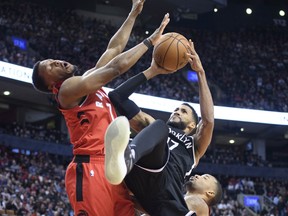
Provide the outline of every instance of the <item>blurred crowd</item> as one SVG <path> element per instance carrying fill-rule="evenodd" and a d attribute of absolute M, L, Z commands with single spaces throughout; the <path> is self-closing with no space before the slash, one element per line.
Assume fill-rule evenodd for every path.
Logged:
<path fill-rule="evenodd" d="M 211 216 L 245 216 L 249 215 L 248 211 L 251 210 L 258 215 L 263 216 L 288 216 L 288 183 L 287 179 L 285 180 L 267 179 L 262 178 L 240 177 L 221 176 L 217 178 L 219 178 L 224 189 L 224 194 L 222 199 L 220 203 L 212 208 Z M 253 195 L 260 195 L 264 197 L 265 202 L 259 203 L 259 207 L 257 205 L 246 208 L 242 206 L 237 198 L 240 194 Z"/>
<path fill-rule="evenodd" d="M 50 155 L 44 153 L 36 152 L 15 153 L 10 149 L 0 146 L 0 210 L 11 210 L 16 216 L 57 216 L 64 215 L 68 216 L 73 215 L 68 200 L 65 189 L 64 182 L 65 171 L 68 158 L 64 158 L 60 156 Z"/>
<path fill-rule="evenodd" d="M 14 122 L 10 124 L 6 123 L 2 124 L 0 122 L 0 133 L 11 135 L 23 138 L 33 139 L 35 140 L 51 142 L 59 144 L 65 144 L 70 145 L 70 143 L 68 135 L 55 128 L 50 128 L 46 126 L 48 125 L 42 124 L 34 124 L 26 122 L 25 125 L 15 122 Z"/>
<path fill-rule="evenodd" d="M 288 53 L 287 28 L 276 26 L 265 27 L 243 28 L 229 32 L 191 29 L 186 29 L 168 26 L 166 31 L 176 31 L 183 34 L 188 38 L 192 38 L 206 70 L 207 76 L 214 98 L 215 105 L 288 112 Z M 5 0 L 0 2 L 0 60 L 29 67 L 31 68 L 36 61 L 45 58 L 63 59 L 79 66 L 82 72 L 94 66 L 97 60 L 105 50 L 110 38 L 118 28 L 106 21 L 80 16 L 71 10 L 45 6 L 13 0 Z M 187 80 L 185 67 L 184 71 L 168 76 L 160 76 L 155 78 L 139 88 L 138 92 L 151 95 L 198 103 L 197 84 Z M 152 51 L 150 50 L 131 70 L 130 72 L 111 83 L 109 87 L 115 87 L 133 74 L 143 70 L 150 65 Z M 140 42 L 146 37 L 143 28 L 135 26 L 127 47 L 131 47 Z M 22 38 L 27 41 L 27 50 L 21 49 L 12 41 L 12 37 Z"/>
<path fill-rule="evenodd" d="M 22 151 L 18 151 L 0 145 L 0 210 L 9 210 L 13 211 L 15 215 L 22 216 L 72 216 L 73 212 L 69 204 L 66 194 L 64 184 L 65 170 L 71 158 L 38 152 Z M 267 216 L 284 216 L 288 215 L 288 180 L 283 180 L 245 177 L 215 176 L 220 180 L 224 192 L 222 201 L 211 209 L 211 216 L 248 216 L 247 208 L 243 207 L 237 199 L 237 195 L 241 194 L 260 195 L 265 196 L 267 205 L 262 205 L 257 209 L 258 215 Z"/>
<path fill-rule="evenodd" d="M 177 28 L 168 26 L 166 31 L 176 31 L 194 40 L 196 49 L 202 60 L 212 92 L 215 105 L 288 112 L 288 51 L 287 28 L 271 26 L 267 27 L 242 28 L 234 31 L 220 32 L 215 31 Z M 110 38 L 118 28 L 106 21 L 83 17 L 68 9 L 53 8 L 16 0 L 3 0 L 0 4 L 0 61 L 3 61 L 31 68 L 36 61 L 46 58 L 63 59 L 79 66 L 82 72 L 94 66 L 97 60 L 105 50 Z M 16 215 L 39 216 L 69 216 L 73 214 L 66 195 L 64 184 L 65 169 L 71 158 L 30 151 L 19 152 L 0 145 L 0 210 L 12 210 Z M 211 209 L 211 216 L 246 216 L 248 209 L 241 206 L 237 199 L 238 194 L 246 194 L 263 195 L 271 208 L 267 209 L 262 206 L 255 210 L 259 215 L 268 216 L 283 216 L 288 215 L 288 180 L 282 180 L 245 177 L 217 176 L 223 186 L 224 194 L 222 201 Z M 186 67 L 184 70 L 168 76 L 160 76 L 153 79 L 139 88 L 137 92 L 150 95 L 198 103 L 197 85 L 186 78 Z M 69 144 L 68 135 L 42 125 L 22 125 L 15 123 L 1 125 L 0 132 L 14 136 L 65 144 Z M 273 162 L 264 160 L 259 156 L 229 148 L 229 149 L 218 148 L 211 150 L 209 148 L 202 161 L 210 163 L 223 164 L 240 164 L 250 166 L 266 166 L 273 167 Z M 143 70 L 150 65 L 152 49 L 128 72 L 106 86 L 114 88 L 129 77 Z M 127 48 L 131 47 L 140 42 L 147 36 L 141 27 L 135 27 L 128 43 Z M 26 48 L 12 41 L 12 36 L 26 41 Z"/>
<path fill-rule="evenodd" d="M 255 154 L 252 150 L 246 150 L 244 146 L 237 146 L 217 145 L 217 147 L 211 146 L 208 148 L 204 156 L 202 157 L 201 162 L 217 164 L 241 165 L 253 167 L 287 167 L 287 162 L 283 161 L 280 165 L 277 160 L 272 160 L 264 159 L 259 155 Z M 54 128 L 50 128 L 43 124 L 38 124 L 26 123 L 25 125 L 14 122 L 11 124 L 0 124 L 0 134 L 6 134 L 23 138 L 31 139 L 40 141 L 44 141 L 64 145 L 70 145 L 69 135 L 58 130 Z"/>
<path fill-rule="evenodd" d="M 208 149 L 205 154 L 201 159 L 201 161 L 209 163 L 218 164 L 237 165 L 241 165 L 255 167 L 275 167 L 273 163 L 273 161 L 269 161 L 265 160 L 259 155 L 253 153 L 253 151 L 248 151 L 242 146 L 237 146 L 217 145 L 217 148 L 208 148 Z"/>

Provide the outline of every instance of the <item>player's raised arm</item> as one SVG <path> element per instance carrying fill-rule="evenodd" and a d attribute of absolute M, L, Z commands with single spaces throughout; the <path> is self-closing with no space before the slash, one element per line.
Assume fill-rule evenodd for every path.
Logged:
<path fill-rule="evenodd" d="M 141 12 L 142 11 L 145 0 L 132 0 L 133 5 L 131 10 L 128 16 L 122 25 L 110 40 L 106 50 L 102 56 L 101 56 L 96 65 L 96 68 L 102 67 L 106 64 L 112 59 L 123 51 L 127 43 L 131 33 L 133 27 L 135 23 L 136 19 Z"/>
<path fill-rule="evenodd" d="M 170 21 L 169 14 L 166 14 L 163 19 L 160 25 L 149 38 L 125 52 L 121 53 L 104 66 L 100 68 L 93 68 L 88 71 L 85 75 L 72 77 L 64 81 L 59 92 L 58 97 L 59 101 L 63 107 L 69 107 L 74 106 L 75 102 L 79 101 L 79 97 L 80 98 L 94 92 L 99 89 L 118 76 L 128 71 L 141 57 L 148 49 L 154 45 L 161 36 L 165 28 Z"/>
<path fill-rule="evenodd" d="M 197 130 L 195 136 L 194 134 L 195 141 L 196 153 L 195 153 L 197 164 L 200 158 L 204 155 L 211 141 L 214 127 L 214 106 L 212 96 L 206 79 L 205 70 L 204 70 L 200 59 L 194 47 L 194 43 L 190 40 L 190 46 L 188 47 L 190 52 L 188 54 L 191 67 L 197 74 L 198 78 L 199 92 L 200 110 L 201 114 L 201 121 L 199 122 Z"/>

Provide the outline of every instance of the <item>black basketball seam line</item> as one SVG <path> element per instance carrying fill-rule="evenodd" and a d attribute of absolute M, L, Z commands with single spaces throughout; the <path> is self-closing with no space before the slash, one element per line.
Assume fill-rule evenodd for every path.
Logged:
<path fill-rule="evenodd" d="M 184 46 L 187 52 L 188 52 L 187 48 L 183 42 L 182 43 L 181 39 L 178 39 L 177 44 L 177 51 L 178 53 L 177 58 L 178 56 L 177 61 L 177 69 L 179 65 L 179 59 L 180 59 L 178 46 L 180 42 L 183 46 Z M 183 40 L 185 40 L 184 37 Z"/>
<path fill-rule="evenodd" d="M 155 47 L 155 49 L 161 44 L 165 42 L 171 38 L 175 39 L 173 40 L 177 39 L 178 36 L 182 36 L 184 40 L 185 39 L 186 39 L 184 36 L 178 33 L 175 33 L 173 32 L 169 34 L 168 32 L 166 35 L 161 35 L 168 38 L 165 38 L 165 40 L 163 39 L 164 40 L 160 42 L 162 43 L 158 43 Z M 178 39 L 179 42 L 181 39 Z M 176 36 L 173 35 L 176 34 Z M 168 34 L 170 35 L 167 35 Z"/>
<path fill-rule="evenodd" d="M 166 50 L 166 51 L 163 58 L 162 65 L 164 64 L 164 61 L 169 50 L 171 46 L 175 39 L 176 41 L 176 38 L 173 38 L 173 39 L 170 43 L 167 49 Z"/>
<path fill-rule="evenodd" d="M 178 42 L 182 43 L 182 44 L 186 49 L 188 51 L 186 46 L 182 41 L 182 39 L 179 39 Z M 187 40 L 188 39 L 183 38 L 183 40 Z M 189 42 L 190 41 L 188 41 L 188 42 Z"/>
<path fill-rule="evenodd" d="M 164 43 L 172 37 L 172 33 L 171 35 L 163 35 L 168 38 L 164 38 L 163 41 L 162 41 L 155 46 L 154 48 L 155 52 L 159 46 Z M 162 63 L 162 65 L 165 58 L 165 55 L 164 55 Z M 170 46 L 169 46 L 167 50 L 168 50 Z M 173 40 L 172 41 L 173 43 Z"/>
<path fill-rule="evenodd" d="M 177 39 L 177 60 L 176 68 L 178 68 L 179 64 L 179 57 L 180 59 L 179 55 L 179 51 L 178 46 L 179 46 L 178 44 L 181 43 L 185 48 L 188 53 L 188 50 L 186 46 L 182 41 L 182 40 L 186 40 L 187 42 L 187 39 L 182 35 L 178 33 L 177 32 L 175 37 L 174 35 L 174 39 Z M 173 32 L 171 35 L 171 38 L 174 34 Z M 179 37 L 180 37 L 180 39 L 176 38 Z"/>
<path fill-rule="evenodd" d="M 169 34 L 169 37 L 173 37 L 173 38 L 178 40 L 178 41 L 182 40 L 177 38 L 179 37 L 182 37 L 182 39 L 187 39 L 182 35 L 178 33 L 174 32 L 173 33 L 172 32 L 170 36 Z M 177 35 L 174 35 L 175 34 Z"/>
<path fill-rule="evenodd" d="M 177 42 L 177 59 L 176 70 L 178 68 L 179 64 L 179 47 L 178 49 L 179 39 Z"/>
<path fill-rule="evenodd" d="M 172 36 L 167 36 L 167 38 L 165 38 L 165 40 L 163 39 L 163 41 L 161 41 L 161 43 L 159 43 L 155 46 L 155 50 L 159 45 L 167 41 L 167 40 L 169 40 Z M 166 37 L 166 36 L 165 36 Z"/>
<path fill-rule="evenodd" d="M 176 33 L 175 37 L 173 32 L 171 35 L 172 38 L 173 36 L 174 40 L 172 40 L 173 43 L 175 39 L 176 41 L 177 39 L 176 48 L 177 54 L 176 52 L 177 57 L 176 66 L 175 65 L 176 68 L 174 69 L 177 69 L 179 64 L 179 52 L 178 45 L 180 40 L 176 37 L 180 36 L 180 37 L 183 35 L 177 34 Z"/>

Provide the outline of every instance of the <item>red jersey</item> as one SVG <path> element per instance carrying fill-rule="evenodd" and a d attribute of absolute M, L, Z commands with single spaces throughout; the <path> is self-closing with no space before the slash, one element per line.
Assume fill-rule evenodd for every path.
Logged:
<path fill-rule="evenodd" d="M 94 93 L 93 94 L 89 94 L 81 104 L 71 109 L 67 109 L 67 110 L 59 108 L 64 116 L 69 132 L 70 136 L 70 140 L 73 145 L 73 155 L 89 155 L 104 154 L 104 137 L 107 127 L 116 116 L 115 108 L 112 106 L 108 96 L 105 91 L 101 88 Z"/>

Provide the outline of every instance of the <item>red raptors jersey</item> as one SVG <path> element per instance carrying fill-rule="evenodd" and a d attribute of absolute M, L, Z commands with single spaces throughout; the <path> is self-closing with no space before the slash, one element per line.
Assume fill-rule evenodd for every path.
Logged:
<path fill-rule="evenodd" d="M 69 132 L 70 136 L 70 140 L 73 145 L 73 155 L 87 155 L 104 154 L 104 137 L 107 127 L 116 116 L 116 113 L 105 91 L 101 88 L 93 94 L 88 95 L 82 103 L 78 106 L 67 110 L 59 109 L 64 116 Z"/>

